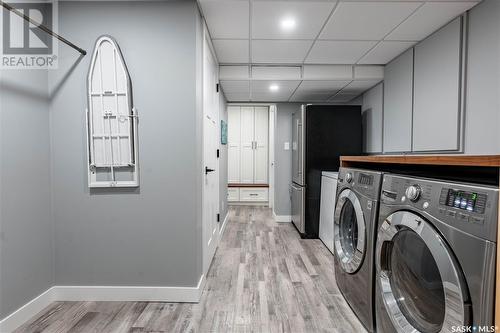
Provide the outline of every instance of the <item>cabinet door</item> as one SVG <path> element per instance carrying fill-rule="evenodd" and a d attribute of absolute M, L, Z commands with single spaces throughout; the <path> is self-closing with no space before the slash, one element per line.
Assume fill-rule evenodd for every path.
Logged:
<path fill-rule="evenodd" d="M 461 18 L 458 18 L 419 44 L 415 48 L 414 97 L 413 132 L 413 151 L 419 152 L 436 151 L 455 151 L 460 149 L 461 107 L 460 93 L 461 87 L 461 57 L 462 39 Z"/>
<path fill-rule="evenodd" d="M 254 151 L 253 147 L 254 135 L 254 107 L 241 107 L 241 149 L 240 172 L 240 182 L 244 184 L 250 184 L 254 183 Z"/>
<path fill-rule="evenodd" d="M 384 97 L 383 146 L 384 152 L 409 152 L 412 148 L 411 142 L 412 124 L 412 119 L 413 79 L 413 49 L 410 49 L 387 65 L 385 69 L 384 82 Z"/>
<path fill-rule="evenodd" d="M 254 182 L 258 184 L 267 184 L 268 180 L 268 152 L 269 146 L 268 142 L 269 130 L 268 126 L 269 116 L 268 107 L 255 107 L 255 116 L 254 155 L 255 155 L 254 162 Z"/>
<path fill-rule="evenodd" d="M 228 109 L 228 183 L 240 183 L 240 132 L 241 128 L 240 124 L 241 120 L 240 113 L 240 107 L 230 106 Z"/>
<path fill-rule="evenodd" d="M 382 153 L 383 109 L 383 83 L 381 83 L 371 89 L 363 95 L 362 115 L 363 123 L 363 150 L 367 153 Z"/>

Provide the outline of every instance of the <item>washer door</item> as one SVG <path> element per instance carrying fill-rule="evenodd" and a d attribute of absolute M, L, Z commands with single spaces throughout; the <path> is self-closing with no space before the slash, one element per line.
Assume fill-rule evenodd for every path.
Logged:
<path fill-rule="evenodd" d="M 461 272 L 449 248 L 440 235 L 429 223 L 413 213 L 401 211 L 389 216 L 379 227 L 376 251 L 377 278 L 385 308 L 397 332 L 423 332 L 427 333 L 448 332 L 454 326 L 468 325 L 468 307 L 465 303 L 466 295 Z"/>
<path fill-rule="evenodd" d="M 356 195 L 349 189 L 345 189 L 339 195 L 335 211 L 334 226 L 334 237 L 335 253 L 343 270 L 348 273 L 355 273 L 360 267 L 364 259 L 365 253 L 366 226 L 360 202 Z"/>

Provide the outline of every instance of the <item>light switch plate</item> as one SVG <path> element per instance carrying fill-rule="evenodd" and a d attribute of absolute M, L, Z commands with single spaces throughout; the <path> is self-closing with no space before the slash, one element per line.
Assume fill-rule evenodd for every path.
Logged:
<path fill-rule="evenodd" d="M 290 150 L 290 143 L 288 142 L 284 142 L 284 150 Z"/>

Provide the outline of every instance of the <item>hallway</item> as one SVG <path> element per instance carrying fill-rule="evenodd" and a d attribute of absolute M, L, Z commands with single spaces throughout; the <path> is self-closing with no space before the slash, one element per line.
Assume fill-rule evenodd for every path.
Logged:
<path fill-rule="evenodd" d="M 266 207 L 236 206 L 230 208 L 226 230 L 211 267 L 200 304 L 141 302 L 58 302 L 47 308 L 36 318 L 19 328 L 16 332 L 219 332 L 365 332 L 341 295 L 335 283 L 333 264 L 333 257 L 320 240 L 301 240 L 291 223 L 277 223 L 273 220 L 271 210 Z"/>

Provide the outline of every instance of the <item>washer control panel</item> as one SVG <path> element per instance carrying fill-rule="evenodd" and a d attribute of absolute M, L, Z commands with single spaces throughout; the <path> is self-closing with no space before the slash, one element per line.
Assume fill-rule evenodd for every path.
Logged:
<path fill-rule="evenodd" d="M 445 206 L 452 207 L 470 212 L 476 212 L 474 213 L 484 214 L 488 197 L 486 194 L 450 188 L 443 188 L 441 191 L 440 200 L 440 204 Z"/>
<path fill-rule="evenodd" d="M 479 237 L 496 242 L 496 237 L 498 218 L 498 188 L 491 186 L 451 182 L 420 178 L 409 177 L 389 174 L 384 176 L 381 193 L 381 204 L 393 206 L 399 206 L 403 209 L 409 208 L 421 214 L 437 219 L 442 222 Z"/>

